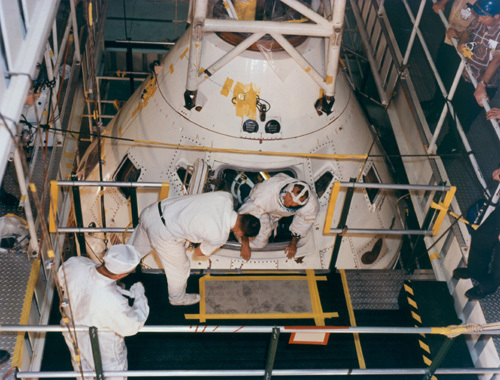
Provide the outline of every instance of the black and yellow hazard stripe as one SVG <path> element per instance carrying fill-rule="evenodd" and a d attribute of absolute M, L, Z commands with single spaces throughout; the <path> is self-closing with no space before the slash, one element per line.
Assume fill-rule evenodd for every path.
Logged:
<path fill-rule="evenodd" d="M 422 321 L 418 305 L 416 301 L 411 281 L 405 281 L 403 288 L 405 293 L 406 299 L 410 308 L 411 316 L 414 323 L 414 327 L 424 327 Z M 432 357 L 430 348 L 427 342 L 426 334 L 420 333 L 419 335 L 418 341 L 422 356 L 422 360 L 427 367 L 430 367 L 432 363 Z M 430 380 L 437 380 L 437 376 L 432 376 Z"/>

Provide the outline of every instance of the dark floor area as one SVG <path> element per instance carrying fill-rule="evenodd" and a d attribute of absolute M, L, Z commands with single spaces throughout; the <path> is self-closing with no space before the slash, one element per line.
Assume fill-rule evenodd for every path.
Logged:
<path fill-rule="evenodd" d="M 271 334 L 175 333 L 166 334 L 154 333 L 143 333 L 126 339 L 130 370 L 193 370 L 197 369 L 214 370 L 245 369 L 262 371 L 265 367 Z M 305 345 L 289 344 L 290 335 L 282 332 L 280 336 L 274 365 L 274 369 L 334 369 L 359 368 L 353 337 L 349 334 L 331 334 L 327 345 Z M 361 334 L 360 341 L 367 368 L 424 368 L 416 335 L 399 335 Z M 163 275 L 135 273 L 124 280 L 128 287 L 137 280 L 144 283 L 151 310 L 147 325 L 186 325 L 197 324 L 195 320 L 184 320 L 184 314 L 196 314 L 199 310 L 198 305 L 186 307 L 171 306 L 167 300 L 165 279 Z M 327 281 L 317 281 L 323 310 L 328 312 L 335 311 L 339 313 L 339 317 L 325 320 L 327 325 L 336 326 L 350 326 L 349 317 L 344 297 L 340 274 L 327 274 Z M 403 308 L 399 310 L 356 310 L 355 315 L 358 326 L 411 326 L 407 311 Z M 42 365 L 42 371 L 54 371 L 71 370 L 69 354 L 62 338 L 59 334 L 49 334 L 47 340 L 47 349 Z M 314 325 L 314 320 L 209 320 L 205 325 L 221 325 L 300 326 Z M 200 275 L 191 275 L 188 285 L 188 292 L 197 292 Z M 444 363 L 446 367 L 467 366 L 467 361 L 460 356 L 460 360 L 452 360 Z M 56 301 L 52 312 L 50 324 L 57 324 L 60 318 Z M 393 375 L 390 379 L 412 379 L 418 377 Z M 372 379 L 388 378 L 383 376 L 363 376 Z M 280 378 L 298 379 L 302 377 L 280 377 Z M 303 379 L 321 378 L 308 376 Z"/>

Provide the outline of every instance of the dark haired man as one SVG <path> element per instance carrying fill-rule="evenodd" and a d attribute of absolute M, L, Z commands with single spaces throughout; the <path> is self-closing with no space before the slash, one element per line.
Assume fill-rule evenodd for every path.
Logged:
<path fill-rule="evenodd" d="M 468 260 L 468 266 L 465 268 L 458 268 L 454 270 L 453 275 L 454 279 L 467 279 L 471 278 L 477 281 L 478 284 L 465 292 L 465 296 L 472 300 L 481 299 L 495 292 L 500 285 L 500 207 L 497 207 L 478 228 L 471 233 L 471 245 Z M 500 167 L 492 173 L 493 180 L 500 181 Z"/>
<path fill-rule="evenodd" d="M 291 242 L 285 249 L 286 256 L 291 259 L 295 256 L 299 239 L 307 234 L 315 220 L 319 209 L 319 203 L 316 194 L 312 191 L 307 183 L 300 181 L 285 174 L 281 173 L 254 186 L 251 192 L 238 212 L 251 214 L 259 218 L 261 226 L 259 234 L 254 239 L 242 238 L 241 257 L 248 261 L 251 256 L 251 248 L 262 248 L 266 246 L 271 235 L 276 228 L 281 217 L 294 216 L 290 229 L 292 236 Z"/>
<path fill-rule="evenodd" d="M 167 280 L 170 305 L 189 305 L 197 303 L 201 298 L 199 294 L 190 294 L 186 293 L 187 280 L 190 274 L 190 261 L 185 251 L 189 243 L 199 243 L 195 250 L 194 255 L 199 256 L 209 256 L 227 241 L 231 230 L 236 236 L 253 237 L 259 233 L 260 223 L 258 219 L 251 215 L 238 215 L 233 208 L 233 199 L 231 194 L 224 192 L 212 192 L 200 194 L 170 198 L 154 203 L 142 211 L 139 224 L 127 243 L 133 245 L 139 250 L 144 258 L 153 248 L 157 252 L 165 272 Z"/>
<path fill-rule="evenodd" d="M 458 43 L 457 49 L 464 56 L 477 83 L 475 90 L 467 71 L 464 71 L 454 96 L 452 103 L 465 132 L 469 130 L 470 126 L 483 107 L 483 98 L 489 102 L 495 95 L 500 77 L 500 30 L 500 0 L 479 0 L 473 4 L 468 4 L 471 15 L 472 21 L 465 31 L 461 32 L 453 28 L 447 29 L 447 37 L 452 38 L 457 38 Z M 441 144 L 439 152 L 445 153 L 456 149 L 454 142 L 448 138 Z"/>

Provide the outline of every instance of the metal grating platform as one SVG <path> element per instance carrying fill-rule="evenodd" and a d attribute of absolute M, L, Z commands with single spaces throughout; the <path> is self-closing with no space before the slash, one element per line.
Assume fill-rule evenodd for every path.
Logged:
<path fill-rule="evenodd" d="M 398 298 L 400 290 L 405 280 L 435 280 L 432 270 L 420 270 L 411 275 L 407 275 L 402 271 L 397 270 L 387 271 L 368 270 L 364 271 L 346 271 L 346 275 L 352 304 L 354 310 L 398 310 Z"/>
<path fill-rule="evenodd" d="M 9 252 L 0 248 L 0 267 L 5 269 L 0 272 L 0 325 L 11 324 L 19 324 L 27 285 L 31 270 L 31 263 L 26 254 L 13 252 Z M 0 335 L 0 348 L 8 351 L 12 355 L 16 344 L 17 334 L 13 333 L 12 334 L 4 333 Z M 6 373 L 11 369 L 12 356 L 8 364 L 3 365 L 0 369 L 0 377 L 3 378 Z"/>

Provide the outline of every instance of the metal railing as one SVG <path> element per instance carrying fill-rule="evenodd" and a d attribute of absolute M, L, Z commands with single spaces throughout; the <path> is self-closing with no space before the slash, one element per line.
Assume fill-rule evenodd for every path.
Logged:
<path fill-rule="evenodd" d="M 500 335 L 500 330 L 493 327 L 485 332 L 481 328 L 469 329 L 465 326 L 431 327 L 376 327 L 326 326 L 322 327 L 296 326 L 211 326 L 207 325 L 171 326 L 151 325 L 140 328 L 139 333 L 192 333 L 208 335 L 215 334 L 236 334 L 267 333 L 271 334 L 270 342 L 267 354 L 266 368 L 262 370 L 249 369 L 231 370 L 150 370 L 106 371 L 102 372 L 88 371 L 83 372 L 84 377 L 106 376 L 152 377 L 179 377 L 198 376 L 202 377 L 223 376 L 232 376 L 263 377 L 268 380 L 273 376 L 329 376 L 352 375 L 422 375 L 424 379 L 429 379 L 434 375 L 441 375 L 500 374 L 500 368 L 438 368 L 452 344 L 456 336 L 462 334 L 477 335 L 481 334 Z M 291 369 L 281 370 L 273 368 L 280 334 L 295 334 L 293 333 L 328 334 L 406 334 L 414 335 L 434 334 L 447 336 L 431 366 L 427 368 L 356 368 L 334 369 Z M 1 331 L 6 333 L 19 332 L 34 332 L 51 333 L 67 331 L 67 327 L 57 326 L 1 325 Z M 48 371 L 44 372 L 16 372 L 16 378 L 67 378 L 81 376 L 81 371 Z M 76 326 L 70 330 L 77 332 L 89 332 L 95 327 Z M 97 355 L 100 350 L 94 350 L 92 354 Z M 102 329 L 103 332 L 113 332 L 107 329 Z M 100 360 L 100 357 L 94 357 L 94 361 Z"/>

